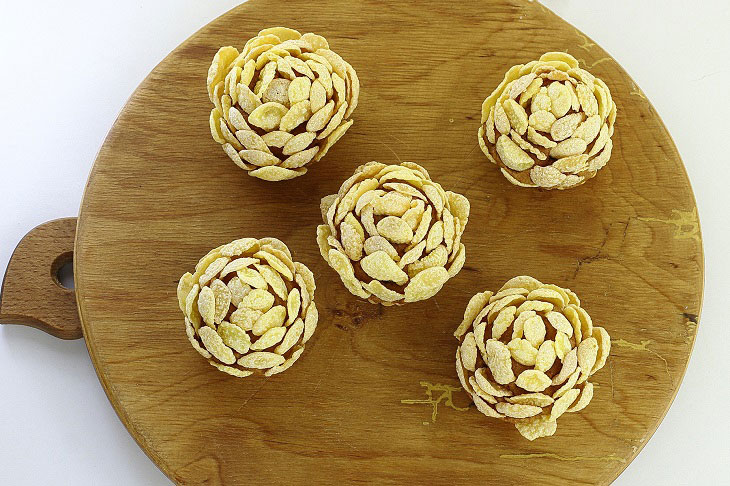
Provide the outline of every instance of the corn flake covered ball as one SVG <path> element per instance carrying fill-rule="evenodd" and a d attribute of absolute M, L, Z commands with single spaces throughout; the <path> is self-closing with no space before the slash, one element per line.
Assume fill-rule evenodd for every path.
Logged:
<path fill-rule="evenodd" d="M 511 421 L 523 436 L 530 440 L 553 435 L 557 427 L 556 421 L 564 412 L 578 412 L 587 406 L 593 397 L 594 385 L 587 380 L 605 365 L 610 352 L 611 342 L 608 333 L 601 327 L 594 326 L 588 313 L 581 307 L 580 300 L 572 291 L 553 285 L 546 285 L 531 277 L 519 276 L 510 280 L 495 294 L 487 291 L 474 295 L 467 306 L 463 321 L 454 334 L 460 341 L 456 354 L 457 373 L 463 387 L 472 398 L 478 410 L 487 416 Z"/>
<path fill-rule="evenodd" d="M 211 134 L 232 160 L 252 176 L 269 181 L 287 180 L 306 174 L 306 164 L 320 160 L 354 122 L 349 118 L 358 103 L 359 80 L 353 67 L 331 50 L 325 38 L 312 33 L 303 34 L 281 26 L 263 30 L 248 41 L 241 52 L 233 47 L 222 47 L 215 56 L 208 72 L 207 85 L 209 97 L 214 104 L 210 117 Z"/>
<path fill-rule="evenodd" d="M 194 274 L 186 273 L 180 279 L 177 292 L 180 308 L 184 314 L 188 338 L 195 349 L 219 370 L 238 377 L 245 377 L 257 372 L 270 376 L 286 370 L 298 359 L 316 329 L 318 313 L 314 300 L 315 282 L 313 274 L 305 265 L 293 261 L 288 247 L 276 238 L 244 238 L 214 249 L 198 262 Z"/>
<path fill-rule="evenodd" d="M 374 161 L 357 168 L 354 174 L 341 185 L 338 193 L 323 198 L 321 207 L 324 224 L 317 228 L 317 238 L 322 256 L 338 274 L 348 290 L 355 295 L 371 302 L 391 305 L 428 299 L 437 293 L 447 281 L 461 270 L 465 260 L 465 249 L 461 237 L 468 220 L 470 205 L 466 197 L 444 189 L 432 180 L 424 168 L 414 163 L 405 162 L 398 165 L 386 165 Z"/>
<path fill-rule="evenodd" d="M 543 55 L 539 60 L 514 66 L 506 74 L 503 81 L 483 103 L 481 125 L 478 132 L 478 140 L 482 150 L 491 162 L 495 163 L 510 182 L 521 187 L 537 187 L 545 189 L 568 189 L 581 184 L 595 175 L 608 161 L 611 156 L 616 107 L 607 84 L 578 66 L 578 61 L 568 53 L 551 52 Z"/>

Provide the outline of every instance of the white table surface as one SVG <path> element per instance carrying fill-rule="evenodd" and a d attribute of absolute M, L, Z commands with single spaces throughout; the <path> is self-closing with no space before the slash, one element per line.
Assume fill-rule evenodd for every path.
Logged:
<path fill-rule="evenodd" d="M 704 309 L 693 356 L 675 403 L 649 444 L 614 484 L 645 485 L 721 484 L 730 477 L 728 356 L 730 325 L 723 301 L 728 298 L 730 266 L 727 254 L 730 195 L 728 63 L 730 8 L 725 0 L 543 0 L 545 4 L 593 38 L 621 63 L 651 100 L 673 136 L 687 168 L 699 206 L 706 259 L 706 279 Z M 238 3 L 233 0 L 80 0 L 23 2 L 4 0 L 0 6 L 0 267 L 3 272 L 14 247 L 29 229 L 47 220 L 77 214 L 86 179 L 99 146 L 129 95 L 148 73 L 171 50 L 202 26 Z M 82 340 L 64 342 L 34 329 L 17 326 L 1 326 L 0 337 L 0 485 L 164 485 L 171 484 L 138 447 L 114 413 L 98 381 Z"/>

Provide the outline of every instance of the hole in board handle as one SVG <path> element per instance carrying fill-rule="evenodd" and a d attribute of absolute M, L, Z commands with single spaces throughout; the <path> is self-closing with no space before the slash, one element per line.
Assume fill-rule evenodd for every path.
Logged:
<path fill-rule="evenodd" d="M 74 283 L 73 262 L 73 252 L 67 252 L 56 258 L 51 268 L 51 276 L 54 282 L 61 287 L 68 290 L 73 290 L 75 287 Z"/>

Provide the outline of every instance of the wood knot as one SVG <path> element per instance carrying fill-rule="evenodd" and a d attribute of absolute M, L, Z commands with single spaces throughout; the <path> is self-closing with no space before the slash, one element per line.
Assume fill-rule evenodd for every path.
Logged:
<path fill-rule="evenodd" d="M 344 308 L 338 308 L 331 310 L 335 327 L 344 331 L 354 331 L 360 329 L 368 319 L 373 319 L 382 316 L 383 310 L 383 306 L 379 304 L 375 305 L 367 302 L 351 302 L 344 305 Z"/>

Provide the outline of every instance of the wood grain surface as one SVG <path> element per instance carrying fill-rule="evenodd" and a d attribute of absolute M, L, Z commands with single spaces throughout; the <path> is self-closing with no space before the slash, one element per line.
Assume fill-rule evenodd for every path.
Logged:
<path fill-rule="evenodd" d="M 305 1 L 251 0 L 208 25 L 170 54 L 137 89 L 107 137 L 91 174 L 81 210 L 75 250 L 75 273 L 79 310 L 89 352 L 112 404 L 141 447 L 175 483 L 195 485 L 376 483 L 381 484 L 607 484 L 614 480 L 649 439 L 668 409 L 682 379 L 694 340 L 702 298 L 703 254 L 695 203 L 680 157 L 661 120 L 639 88 L 605 51 L 538 3 L 523 0 L 387 2 L 380 0 Z M 596 322 L 608 330 L 615 342 L 608 365 L 595 376 L 596 396 L 586 411 L 561 418 L 557 435 L 531 443 L 521 438 L 512 425 L 486 418 L 469 405 L 454 372 L 454 330 L 472 293 L 497 287 L 519 273 L 575 290 Z M 210 137 L 205 79 L 210 60 L 220 45 L 242 45 L 262 27 L 284 25 L 325 35 L 333 48 L 356 68 L 363 87 L 352 129 L 306 176 L 280 184 L 255 180 L 236 167 Z M 473 211 L 463 239 L 467 250 L 466 266 L 434 299 L 393 309 L 373 305 L 353 297 L 321 258 L 315 240 L 320 197 L 334 192 L 359 164 L 372 160 L 384 162 L 411 161 L 424 165 L 443 187 L 468 196 Z M 235 379 L 215 370 L 188 345 L 175 294 L 177 279 L 211 248 L 244 236 L 281 238 L 316 275 L 320 325 L 305 354 L 292 369 L 274 378 Z M 612 159 L 596 178 L 572 191 L 541 192 L 513 187 L 480 152 L 476 139 L 481 104 L 509 67 L 554 50 L 566 50 L 609 84 L 619 110 Z"/>
<path fill-rule="evenodd" d="M 72 262 L 77 220 L 76 218 L 65 218 L 47 222 L 31 230 L 20 242 L 13 253 L 7 267 L 0 297 L 0 324 L 19 324 L 37 328 L 62 339 L 78 339 L 82 337 L 82 330 L 77 309 L 74 290 L 65 288 L 60 283 L 57 273 L 62 266 Z"/>

